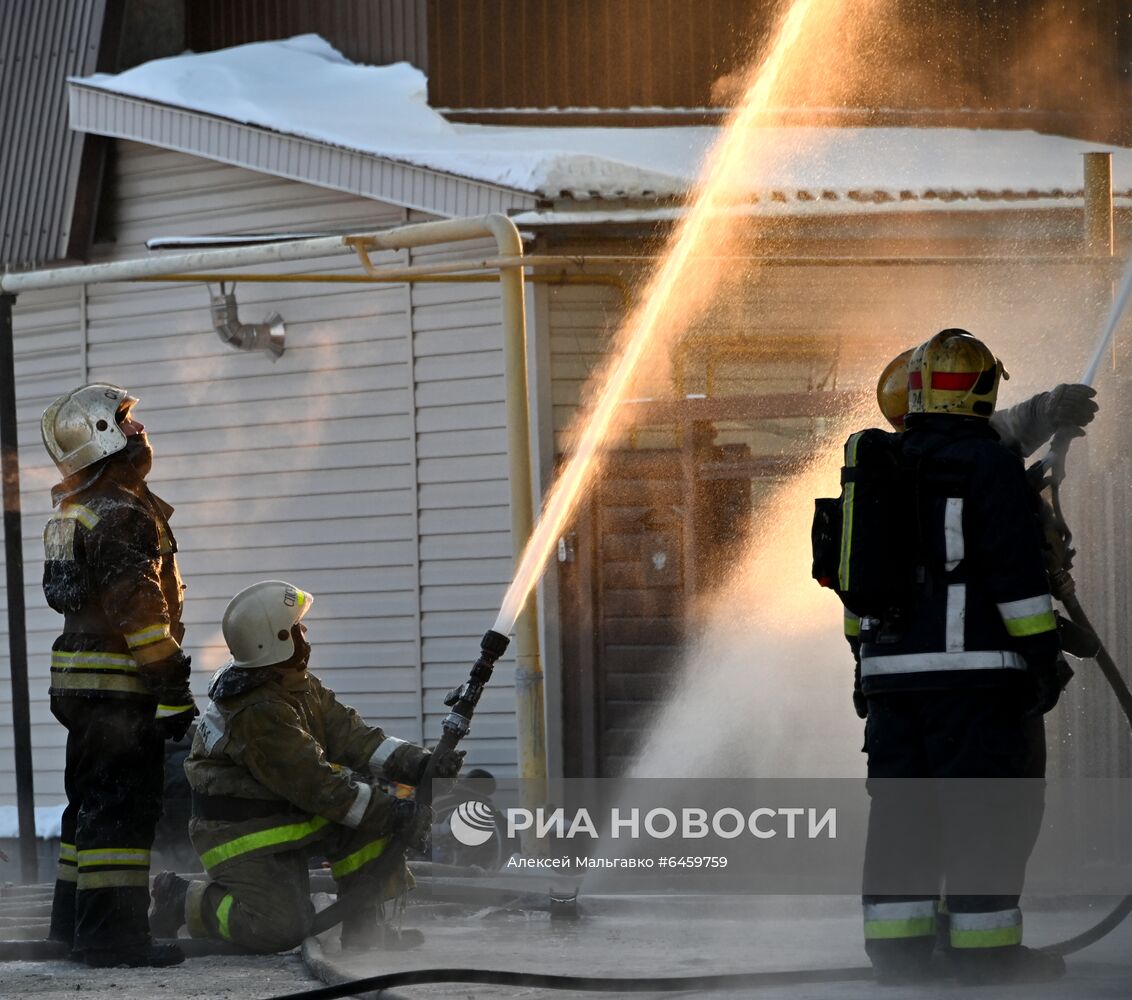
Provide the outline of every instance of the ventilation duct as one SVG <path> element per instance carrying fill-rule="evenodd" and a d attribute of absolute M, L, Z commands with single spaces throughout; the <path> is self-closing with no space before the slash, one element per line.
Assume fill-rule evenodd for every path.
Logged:
<path fill-rule="evenodd" d="M 268 314 L 260 324 L 242 324 L 239 319 L 234 287 L 227 292 L 222 283 L 219 292 L 211 294 L 211 310 L 213 327 L 223 342 L 238 350 L 245 351 L 262 350 L 268 352 L 274 361 L 285 352 L 285 324 L 280 314 L 274 311 Z"/>

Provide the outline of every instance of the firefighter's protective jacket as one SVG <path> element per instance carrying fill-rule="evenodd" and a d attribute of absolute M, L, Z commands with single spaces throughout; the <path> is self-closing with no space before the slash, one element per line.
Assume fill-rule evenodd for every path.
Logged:
<path fill-rule="evenodd" d="M 861 685 L 865 694 L 904 690 L 1019 684 L 1036 665 L 1051 662 L 1059 650 L 1054 613 L 1041 551 L 1034 497 L 1020 462 L 983 420 L 945 415 L 921 415 L 910 418 L 900 443 L 906 456 L 921 456 L 921 479 L 927 484 L 919 490 L 920 538 L 908 542 L 919 546 L 927 579 L 898 629 L 872 632 L 865 619 L 860 650 Z M 937 481 L 945 486 L 932 486 L 932 470 L 947 470 Z"/>
<path fill-rule="evenodd" d="M 176 563 L 176 543 L 168 522 L 173 510 L 143 484 L 131 479 L 127 471 L 110 462 L 92 482 L 77 489 L 65 482 L 51 491 L 56 510 L 44 530 L 45 560 L 43 587 L 48 604 L 64 616 L 64 631 L 54 643 L 51 664 L 51 695 L 122 698 L 154 697 L 139 673 L 178 652 L 184 631 L 181 621 L 184 587 Z"/>
<path fill-rule="evenodd" d="M 414 784 L 427 752 L 366 724 L 354 710 L 340 703 L 332 692 L 306 670 L 262 668 L 261 683 L 225 698 L 225 674 L 240 668 L 229 667 L 219 672 L 210 689 L 212 700 L 201 719 L 185 769 L 194 795 L 194 816 L 190 827 L 193 843 L 210 873 L 218 866 L 254 852 L 258 854 L 290 850 L 310 842 L 329 822 L 357 829 L 372 825 L 382 833 L 382 808 L 386 793 L 372 783 L 372 778 Z"/>

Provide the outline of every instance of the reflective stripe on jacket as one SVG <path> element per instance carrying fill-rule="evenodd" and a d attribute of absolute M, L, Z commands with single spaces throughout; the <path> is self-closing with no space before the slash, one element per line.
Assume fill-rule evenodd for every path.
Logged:
<path fill-rule="evenodd" d="M 868 619 L 861 621 L 860 669 L 864 693 L 1016 683 L 1032 662 L 1054 657 L 1058 650 L 1056 626 L 1040 544 L 1034 497 L 1018 457 L 1006 448 L 983 420 L 933 415 L 911 420 L 901 440 L 906 455 L 922 454 L 924 470 L 934 464 L 962 470 L 961 486 L 945 490 L 921 489 L 918 505 L 922 535 L 908 544 L 919 544 L 926 574 L 924 589 L 899 626 L 876 631 Z"/>

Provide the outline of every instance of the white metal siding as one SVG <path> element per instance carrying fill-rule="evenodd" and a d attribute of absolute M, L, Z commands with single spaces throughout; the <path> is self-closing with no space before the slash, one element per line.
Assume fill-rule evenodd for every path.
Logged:
<path fill-rule="evenodd" d="M 242 284 L 237 289 L 241 320 L 254 323 L 274 308 L 287 322 L 287 349 L 282 358 L 232 351 L 211 330 L 207 291 L 201 283 L 160 283 L 90 286 L 87 290 L 87 377 L 121 383 L 142 399 L 137 413 L 148 428 L 156 455 L 150 485 L 177 509 L 172 520 L 186 583 L 186 646 L 194 657 L 194 687 L 200 703 L 210 674 L 226 656 L 218 624 L 226 601 L 257 578 L 287 577 L 317 596 L 310 618 L 313 670 L 369 720 L 404 738 L 436 740 L 443 692 L 463 679 L 497 607 L 511 570 L 499 299 L 497 285 L 382 285 Z M 153 235 L 373 229 L 403 223 L 404 209 L 129 143 L 121 143 L 113 216 L 117 244 L 101 248 L 103 259 L 144 254 L 143 241 Z M 49 400 L 85 378 L 79 331 L 79 289 L 48 296 L 22 296 L 15 306 L 30 662 L 38 800 L 45 803 L 61 800 L 63 729 L 51 720 L 46 702 L 48 650 L 61 622 L 42 600 L 40 531 L 49 512 L 48 487 L 56 480 L 39 443 L 38 415 Z M 515 765 L 512 670 L 500 666 L 468 744 L 470 762 L 504 773 Z M 0 803 L 14 802 L 10 723 L 0 724 Z M 306 270 L 357 274 L 353 257 L 312 261 Z M 469 245 L 447 252 L 482 255 L 485 247 Z M 379 262 L 409 262 L 404 253 L 383 255 Z M 5 669 L 0 699 L 11 700 Z M 438 259 L 436 252 L 420 251 L 413 259 Z"/>
<path fill-rule="evenodd" d="M 498 283 L 477 284 L 416 284 L 411 287 L 414 334 L 414 365 L 419 483 L 422 677 L 426 734 L 438 734 L 445 693 L 465 680 L 484 632 L 492 626 L 513 568 L 501 321 Z M 469 759 L 503 777 L 515 774 L 514 659 L 506 656 L 498 665 L 476 714 L 468 741 Z M 495 251 L 492 241 L 413 250 L 413 264 L 482 257 Z"/>

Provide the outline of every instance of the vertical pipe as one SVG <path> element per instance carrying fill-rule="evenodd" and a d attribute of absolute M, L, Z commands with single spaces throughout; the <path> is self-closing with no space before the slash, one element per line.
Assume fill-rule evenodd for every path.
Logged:
<path fill-rule="evenodd" d="M 1111 256 L 1114 249 L 1114 236 L 1112 185 L 1112 152 L 1088 152 L 1084 155 L 1084 215 L 1085 245 L 1087 253 L 1097 256 Z"/>
<path fill-rule="evenodd" d="M 5 557 L 11 686 L 21 870 L 23 882 L 35 882 L 37 878 L 36 842 L 27 660 L 17 418 L 15 401 L 14 348 L 12 312 L 15 295 L 0 292 L 0 469 L 3 485 Z"/>
<path fill-rule="evenodd" d="M 524 280 L 522 267 L 507 267 L 500 270 L 500 280 L 504 329 L 504 349 L 508 443 L 510 462 L 512 536 L 517 562 L 534 527 L 529 404 L 528 400 Z M 521 780 L 521 806 L 533 809 L 545 804 L 547 792 L 544 680 L 539 653 L 537 599 L 532 589 L 515 623 L 516 672 L 515 676 L 518 747 L 518 773 Z M 522 255 L 522 243 L 515 225 L 506 217 L 494 215 L 485 219 L 497 241 L 501 254 Z"/>

